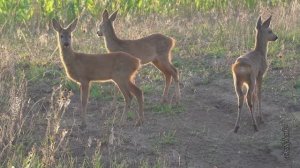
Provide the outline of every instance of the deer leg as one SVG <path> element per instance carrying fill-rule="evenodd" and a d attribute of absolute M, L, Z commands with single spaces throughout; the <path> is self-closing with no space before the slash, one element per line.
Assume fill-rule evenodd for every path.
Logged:
<path fill-rule="evenodd" d="M 175 85 L 175 91 L 176 103 L 178 104 L 180 101 L 181 97 L 180 88 L 179 79 L 179 75 L 177 70 L 170 62 L 169 64 L 170 70 L 172 77 L 174 80 L 176 84 Z"/>
<path fill-rule="evenodd" d="M 144 102 L 143 93 L 133 82 L 129 81 L 129 88 L 131 93 L 134 94 L 138 102 L 139 108 L 137 115 L 138 115 L 138 118 L 135 124 L 137 126 L 141 125 L 144 121 Z"/>
<path fill-rule="evenodd" d="M 254 117 L 253 110 L 253 104 L 254 90 L 255 86 L 253 81 L 252 80 L 249 84 L 249 87 L 247 93 L 247 103 L 251 116 L 253 124 L 254 130 L 257 131 L 258 131 L 258 129 L 256 121 Z"/>
<path fill-rule="evenodd" d="M 125 120 L 123 119 L 124 117 L 124 113 L 127 113 L 129 111 L 131 103 L 132 97 L 133 97 L 129 90 L 128 83 L 127 85 L 124 81 L 126 80 L 121 81 L 123 82 L 115 82 L 117 83 L 119 88 L 123 95 L 125 100 L 125 106 L 122 113 L 121 117 L 121 121 Z"/>
<path fill-rule="evenodd" d="M 256 83 L 257 89 L 256 87 L 258 102 L 258 108 L 259 116 L 258 118 L 260 122 L 263 122 L 263 115 L 261 109 L 261 93 L 262 81 L 262 77 L 258 77 L 257 80 L 257 85 Z"/>
<path fill-rule="evenodd" d="M 237 132 L 239 128 L 240 118 L 240 114 L 243 106 L 244 100 L 244 96 L 242 90 L 242 84 L 236 81 L 235 82 L 235 90 L 237 95 L 238 101 L 238 112 L 236 121 L 234 129 L 234 133 L 238 133 Z"/>
<path fill-rule="evenodd" d="M 81 92 L 81 118 L 82 122 L 80 126 L 81 129 L 85 129 L 86 127 L 86 114 L 87 104 L 89 93 L 89 82 L 81 82 L 80 88 Z"/>
<path fill-rule="evenodd" d="M 165 85 L 162 98 L 162 102 L 164 103 L 168 102 L 168 96 L 170 85 L 172 80 L 171 76 L 172 77 L 170 73 L 167 68 L 168 67 L 163 66 L 161 63 L 156 60 L 152 62 L 154 63 L 153 64 L 164 74 L 165 78 Z"/>
<path fill-rule="evenodd" d="M 112 107 L 116 107 L 117 102 L 117 98 L 119 90 L 119 89 L 116 85 L 113 89 L 113 97 L 112 104 L 111 102 Z"/>

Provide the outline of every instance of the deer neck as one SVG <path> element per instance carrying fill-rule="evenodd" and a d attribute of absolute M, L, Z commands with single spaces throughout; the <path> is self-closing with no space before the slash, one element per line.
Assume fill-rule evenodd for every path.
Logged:
<path fill-rule="evenodd" d="M 104 35 L 105 43 L 106 47 L 110 50 L 114 50 L 114 48 L 116 48 L 119 44 L 120 39 L 116 36 L 116 34 L 114 30 L 114 28 L 112 24 L 108 25 L 108 27 L 107 31 Z"/>
<path fill-rule="evenodd" d="M 260 52 L 264 57 L 265 58 L 267 57 L 268 45 L 268 41 L 263 37 L 262 36 L 260 33 L 257 33 L 255 45 L 255 51 Z"/>
<path fill-rule="evenodd" d="M 72 46 L 67 47 L 67 48 L 61 45 L 60 46 L 60 55 L 62 60 L 65 64 L 65 65 L 69 66 L 68 65 L 72 64 L 72 63 L 74 60 L 74 53 L 72 47 Z"/>

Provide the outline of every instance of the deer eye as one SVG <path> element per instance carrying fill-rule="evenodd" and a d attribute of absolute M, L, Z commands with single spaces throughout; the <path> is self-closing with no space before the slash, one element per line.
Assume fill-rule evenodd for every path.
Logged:
<path fill-rule="evenodd" d="M 272 30 L 268 30 L 268 33 L 272 33 Z"/>
<path fill-rule="evenodd" d="M 63 38 L 63 35 L 60 35 L 61 38 Z"/>

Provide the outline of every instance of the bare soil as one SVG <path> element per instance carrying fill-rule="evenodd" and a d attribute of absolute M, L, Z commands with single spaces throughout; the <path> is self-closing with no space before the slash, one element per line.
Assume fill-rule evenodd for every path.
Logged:
<path fill-rule="evenodd" d="M 171 113 L 158 113 L 152 109 L 151 105 L 160 103 L 160 93 L 145 94 L 145 123 L 139 127 L 134 127 L 134 120 L 128 119 L 121 124 L 120 119 L 123 106 L 123 100 L 118 101 L 117 106 L 112 106 L 110 101 L 102 101 L 90 99 L 88 107 L 88 127 L 84 130 L 80 130 L 78 126 L 79 120 L 79 93 L 75 93 L 67 112 L 62 121 L 62 129 L 66 129 L 72 132 L 69 136 L 69 152 L 73 157 L 77 157 L 79 163 L 83 163 L 84 159 L 94 155 L 97 145 L 101 144 L 101 158 L 105 168 L 115 165 L 124 165 L 128 167 L 140 167 L 145 164 L 151 167 L 160 166 L 173 168 L 177 167 L 190 168 L 293 168 L 300 167 L 300 135 L 299 120 L 292 117 L 300 114 L 300 107 L 290 104 L 280 96 L 276 96 L 269 91 L 264 90 L 262 106 L 264 117 L 264 122 L 259 124 L 259 132 L 254 132 L 247 106 L 244 106 L 241 118 L 241 124 L 238 134 L 232 133 L 237 113 L 237 100 L 233 88 L 231 78 L 221 76 L 207 83 L 202 82 L 200 77 L 194 77 L 183 82 L 181 103 L 178 108 L 181 112 Z M 289 137 L 290 147 L 288 151 L 282 147 L 283 132 L 282 127 L 283 123 L 287 123 L 289 127 Z M 133 112 L 137 109 L 137 104 L 133 102 L 132 107 Z M 289 158 L 285 159 L 283 155 L 284 151 L 288 152 Z M 163 83 L 161 82 L 158 87 L 163 87 Z M 175 111 L 177 106 L 173 105 Z"/>

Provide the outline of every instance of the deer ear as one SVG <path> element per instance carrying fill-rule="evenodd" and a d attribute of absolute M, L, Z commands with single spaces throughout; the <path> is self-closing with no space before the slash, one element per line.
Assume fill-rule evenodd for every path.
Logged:
<path fill-rule="evenodd" d="M 78 19 L 79 18 L 75 18 L 72 23 L 70 23 L 68 27 L 65 29 L 68 30 L 69 32 L 73 32 L 75 29 L 77 25 Z"/>
<path fill-rule="evenodd" d="M 52 24 L 55 31 L 56 30 L 58 32 L 60 32 L 62 29 L 61 25 L 59 24 L 57 20 L 53 18 L 52 20 Z"/>
<path fill-rule="evenodd" d="M 109 15 L 107 10 L 105 9 L 102 14 L 102 19 L 104 20 L 108 20 Z"/>
<path fill-rule="evenodd" d="M 113 14 L 110 15 L 109 20 L 113 22 L 116 18 L 118 11 L 117 9 Z"/>
<path fill-rule="evenodd" d="M 271 16 L 261 25 L 264 26 L 266 28 L 268 28 L 270 25 L 270 21 L 271 23 L 272 16 Z"/>
<path fill-rule="evenodd" d="M 258 30 L 260 29 L 262 25 L 261 16 L 259 16 L 256 27 L 257 31 Z"/>

